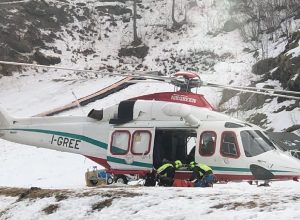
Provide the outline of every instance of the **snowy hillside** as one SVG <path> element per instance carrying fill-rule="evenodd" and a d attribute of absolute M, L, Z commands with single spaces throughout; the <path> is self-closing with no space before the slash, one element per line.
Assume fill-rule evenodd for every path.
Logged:
<path fill-rule="evenodd" d="M 238 2 L 226 0 L 218 1 L 185 1 L 177 2 L 175 9 L 175 18 L 180 21 L 186 16 L 186 24 L 179 28 L 173 28 L 171 15 L 172 1 L 168 0 L 139 2 L 137 6 L 137 32 L 143 43 L 149 48 L 143 57 L 129 56 L 122 56 L 121 49 L 127 48 L 133 40 L 132 19 L 131 17 L 133 6 L 131 1 L 88 1 L 84 0 L 68 1 L 36 1 L 32 0 L 17 4 L 3 5 L 0 12 L 7 15 L 3 20 L 1 40 L 4 47 L 0 54 L 0 58 L 9 61 L 36 62 L 42 64 L 58 64 L 67 67 L 103 70 L 108 68 L 138 70 L 159 70 L 163 74 L 167 75 L 180 70 L 191 70 L 199 72 L 203 80 L 227 85 L 247 86 L 254 85 L 260 88 L 266 86 L 277 89 L 286 89 L 287 85 L 297 91 L 299 78 L 295 71 L 289 71 L 290 66 L 297 66 L 299 38 L 297 34 L 300 26 L 299 16 L 289 16 L 286 23 L 290 38 L 288 39 L 278 30 L 268 34 L 259 35 L 262 41 L 262 49 L 257 48 L 256 43 L 246 38 L 253 24 L 246 20 L 249 16 Z M 204 94 L 212 104 L 220 110 L 239 118 L 275 131 L 280 131 L 300 124 L 299 113 L 299 102 L 284 100 L 257 95 L 245 94 L 236 95 L 236 93 L 208 88 L 202 88 L 197 91 Z M 60 72 L 65 80 L 85 80 L 98 77 L 94 74 Z M 274 59 L 280 65 L 266 64 L 258 65 L 262 73 L 257 74 L 253 67 L 258 61 L 269 57 Z M 9 75 L 17 68 L 2 65 L 2 74 Z M 32 70 L 22 71 L 21 76 L 32 75 Z M 295 58 L 289 62 L 282 58 L 289 55 Z M 253 11 L 260 6 L 258 1 L 254 1 Z M 285 10 L 277 12 L 282 20 Z M 34 12 L 28 9 L 35 8 Z M 236 22 L 241 22 L 239 27 Z"/>

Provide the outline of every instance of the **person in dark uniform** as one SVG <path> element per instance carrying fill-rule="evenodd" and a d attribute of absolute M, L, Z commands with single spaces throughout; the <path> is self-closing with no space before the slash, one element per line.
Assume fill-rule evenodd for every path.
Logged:
<path fill-rule="evenodd" d="M 198 163 L 198 164 L 194 161 L 189 164 L 190 171 L 191 169 L 192 171 L 192 175 L 190 179 L 188 180 L 193 181 L 195 181 L 195 187 L 211 187 L 214 185 L 212 184 L 217 182 L 217 180 L 213 172 L 212 168 L 204 164 Z"/>
<path fill-rule="evenodd" d="M 176 170 L 182 167 L 182 162 L 179 160 L 177 160 L 172 163 L 173 162 L 166 162 L 161 166 L 157 169 L 157 173 L 158 185 L 163 186 L 172 186 L 174 179 L 175 174 L 175 170 Z"/>

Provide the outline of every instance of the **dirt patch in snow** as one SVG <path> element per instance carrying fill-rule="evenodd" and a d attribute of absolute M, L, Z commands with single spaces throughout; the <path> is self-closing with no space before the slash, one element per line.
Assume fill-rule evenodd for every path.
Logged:
<path fill-rule="evenodd" d="M 20 201 L 26 199 L 30 199 L 45 198 L 54 196 L 58 201 L 62 200 L 62 198 L 66 199 L 71 192 L 72 191 L 66 190 L 44 189 L 43 189 L 36 187 L 32 187 L 28 189 L 24 188 L 12 188 L 6 187 L 8 188 L 0 188 L 0 195 L 14 197 L 18 197 L 18 200 L 16 201 Z"/>
<path fill-rule="evenodd" d="M 92 210 L 95 211 L 101 211 L 103 208 L 111 206 L 114 199 L 115 198 L 111 198 L 107 199 L 103 201 L 98 202 L 92 205 Z"/>
<path fill-rule="evenodd" d="M 56 211 L 59 207 L 59 205 L 57 204 L 52 204 L 48 206 L 42 210 L 44 212 L 49 215 L 55 212 L 56 212 Z"/>
<path fill-rule="evenodd" d="M 263 208 L 271 206 L 275 204 L 278 204 L 278 202 L 274 201 L 263 202 L 259 203 L 252 201 L 248 201 L 246 202 L 235 202 L 221 203 L 213 206 L 210 208 L 217 209 L 222 209 L 224 208 L 228 210 L 245 209 Z"/>
<path fill-rule="evenodd" d="M 3 196 L 18 197 L 18 198 L 17 202 L 26 199 L 39 199 L 51 197 L 55 197 L 57 201 L 61 201 L 66 199 L 70 197 L 70 196 L 75 197 L 84 197 L 91 196 L 100 195 L 104 197 L 115 198 L 140 196 L 141 194 L 140 193 L 136 193 L 124 190 L 125 189 L 106 187 L 101 187 L 89 188 L 89 189 L 82 192 L 69 190 L 65 189 L 43 189 L 36 187 L 32 187 L 28 189 L 26 188 L 18 188 L 4 187 L 0 187 L 0 196 Z M 104 191 L 100 191 L 98 190 L 102 188 L 108 188 L 112 190 Z"/>

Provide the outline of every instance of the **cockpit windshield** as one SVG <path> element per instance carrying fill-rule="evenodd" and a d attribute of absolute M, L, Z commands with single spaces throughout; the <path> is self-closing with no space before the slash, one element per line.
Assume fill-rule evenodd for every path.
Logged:
<path fill-rule="evenodd" d="M 276 149 L 272 142 L 265 136 L 264 136 L 262 132 L 257 130 L 244 130 L 246 131 L 241 131 L 241 137 L 244 149 L 245 154 L 247 157 L 251 157 L 256 156 L 265 152 Z"/>

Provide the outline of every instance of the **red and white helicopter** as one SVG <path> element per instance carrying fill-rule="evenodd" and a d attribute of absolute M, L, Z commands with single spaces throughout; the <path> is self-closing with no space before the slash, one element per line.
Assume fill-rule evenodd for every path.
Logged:
<path fill-rule="evenodd" d="M 15 118 L 0 110 L 0 138 L 14 142 L 71 153 L 80 154 L 96 162 L 106 168 L 109 173 L 116 174 L 137 174 L 142 177 L 161 165 L 164 159 L 171 161 L 180 160 L 187 165 L 191 161 L 204 163 L 210 166 L 219 180 L 224 181 L 247 180 L 279 180 L 292 179 L 297 180 L 300 176 L 300 161 L 282 151 L 269 139 L 264 130 L 254 125 L 233 118 L 217 112 L 201 94 L 192 93 L 191 88 L 203 86 L 209 86 L 295 99 L 300 99 L 298 92 L 263 89 L 259 91 L 251 87 L 236 87 L 202 82 L 198 74 L 191 72 L 178 72 L 173 77 L 155 76 L 144 73 L 120 74 L 106 73 L 110 75 L 132 76 L 139 78 L 157 80 L 171 83 L 181 89 L 177 91 L 151 94 L 122 101 L 118 104 L 99 110 L 91 110 L 88 116 L 77 117 L 69 116 Z M 91 70 L 82 70 L 30 64 L 3 62 L 1 60 L 0 64 L 29 66 L 92 72 L 100 72 Z M 183 169 L 176 171 L 176 178 L 188 178 L 191 172 Z"/>

